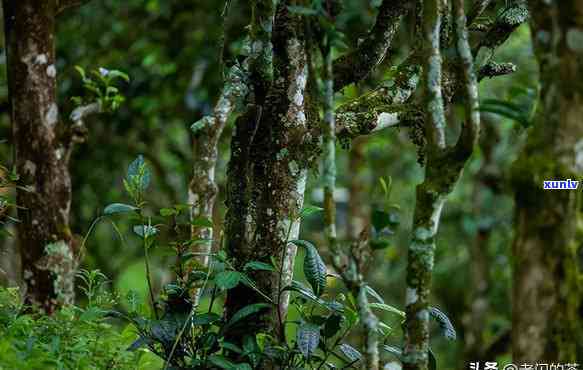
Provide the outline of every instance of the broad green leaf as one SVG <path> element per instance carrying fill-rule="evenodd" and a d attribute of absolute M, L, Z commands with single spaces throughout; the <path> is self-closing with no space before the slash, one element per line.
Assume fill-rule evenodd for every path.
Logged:
<path fill-rule="evenodd" d="M 255 271 L 275 271 L 275 268 L 270 264 L 258 261 L 250 261 L 244 265 L 243 269 L 246 271 L 250 270 Z"/>
<path fill-rule="evenodd" d="M 231 370 L 236 368 L 236 364 L 230 361 L 225 357 L 221 355 L 210 355 L 208 359 L 212 364 L 222 369 L 226 369 Z"/>
<path fill-rule="evenodd" d="M 389 225 L 389 218 L 387 213 L 381 210 L 377 209 L 376 209 L 372 211 L 371 221 L 373 226 L 376 230 L 381 230 L 387 226 Z"/>
<path fill-rule="evenodd" d="M 239 363 L 241 364 L 237 364 L 235 368 L 237 370 L 252 370 L 253 368 L 247 363 Z"/>
<path fill-rule="evenodd" d="M 131 344 L 126 350 L 129 351 L 134 351 L 147 345 L 152 341 L 148 338 L 140 336 L 140 337 Z"/>
<path fill-rule="evenodd" d="M 242 354 L 243 352 L 243 350 L 238 346 L 232 343 L 226 341 L 222 343 L 222 346 L 223 348 L 235 353 Z"/>
<path fill-rule="evenodd" d="M 175 209 L 171 208 L 161 208 L 159 212 L 161 216 L 165 217 L 177 214 L 177 212 Z"/>
<path fill-rule="evenodd" d="M 345 356 L 352 362 L 359 360 L 362 358 L 362 354 L 357 350 L 353 347 L 348 344 L 344 343 L 343 343 L 341 344 L 340 344 L 339 348 L 343 355 Z"/>
<path fill-rule="evenodd" d="M 436 320 L 439 325 L 443 335 L 447 339 L 451 341 L 456 340 L 457 336 L 456 331 L 453 325 L 450 320 L 444 312 L 435 307 L 430 307 L 429 310 L 430 316 Z"/>
<path fill-rule="evenodd" d="M 214 280 L 216 285 L 220 288 L 226 290 L 231 289 L 237 286 L 241 279 L 241 274 L 236 271 L 223 271 L 216 275 Z"/>
<path fill-rule="evenodd" d="M 393 346 L 387 345 L 382 345 L 382 349 L 398 358 L 396 359 L 402 360 L 403 354 L 402 349 Z"/>
<path fill-rule="evenodd" d="M 197 314 L 192 317 L 192 324 L 196 326 L 197 325 L 208 325 L 217 321 L 222 317 L 215 313 L 210 312 L 212 313 L 207 313 Z"/>
<path fill-rule="evenodd" d="M 300 214 L 300 218 L 303 218 L 316 213 L 323 211 L 324 209 L 320 207 L 311 205 L 307 205 L 301 210 Z"/>
<path fill-rule="evenodd" d="M 378 326 L 378 331 L 382 334 L 380 335 L 386 336 L 390 334 L 393 330 L 392 328 L 385 323 L 381 321 L 379 321 Z"/>
<path fill-rule="evenodd" d="M 392 306 L 386 304 L 380 303 L 369 303 L 369 307 L 379 309 L 396 314 L 402 317 L 405 317 L 405 313 L 402 311 Z"/>
<path fill-rule="evenodd" d="M 104 212 L 105 215 L 109 215 L 119 213 L 124 213 L 137 211 L 139 208 L 136 207 L 131 205 L 120 203 L 113 203 L 105 207 Z"/>
<path fill-rule="evenodd" d="M 435 356 L 432 350 L 430 349 L 429 348 L 428 357 L 428 370 L 437 370 L 437 361 Z"/>
<path fill-rule="evenodd" d="M 143 191 L 149 186 L 151 178 L 151 172 L 149 168 L 145 162 L 143 155 L 139 155 L 128 167 L 127 176 L 128 182 L 131 184 L 135 184 L 138 186 L 139 190 Z"/>
<path fill-rule="evenodd" d="M 378 303 L 382 303 L 383 304 L 385 303 L 384 300 L 380 294 L 373 289 L 370 285 L 366 285 L 365 288 L 366 292 L 371 296 L 376 299 Z"/>
<path fill-rule="evenodd" d="M 318 346 L 320 338 L 320 328 L 314 324 L 308 323 L 302 323 L 299 327 L 297 333 L 297 343 L 300 351 L 305 358 L 310 358 L 315 352 Z"/>
<path fill-rule="evenodd" d="M 333 337 L 341 328 L 342 316 L 334 313 L 328 317 L 324 325 L 323 332 L 323 336 L 327 338 Z"/>
<path fill-rule="evenodd" d="M 110 79 L 119 78 L 120 78 L 128 82 L 130 81 L 129 75 L 125 73 L 118 70 L 109 70 L 108 72 L 108 76 Z"/>
<path fill-rule="evenodd" d="M 223 334 L 232 326 L 244 319 L 263 310 L 271 307 L 271 305 L 266 303 L 255 303 L 257 304 L 252 304 L 244 307 L 235 313 L 227 323 L 222 329 Z"/>
<path fill-rule="evenodd" d="M 303 240 L 293 240 L 292 243 L 305 248 L 304 267 L 304 272 L 306 279 L 310 284 L 316 296 L 321 296 L 326 288 L 326 281 L 327 269 L 315 246 L 310 242 Z"/>
<path fill-rule="evenodd" d="M 200 227 L 205 227 L 212 228 L 213 226 L 213 222 L 209 219 L 205 217 L 197 217 L 191 221 L 191 223 L 193 226 Z"/>
<path fill-rule="evenodd" d="M 285 287 L 282 291 L 294 291 L 298 293 L 303 297 L 308 300 L 313 302 L 331 311 L 344 312 L 344 306 L 338 302 L 328 302 L 318 297 L 309 289 L 301 283 L 297 281 L 293 280 L 289 286 Z"/>

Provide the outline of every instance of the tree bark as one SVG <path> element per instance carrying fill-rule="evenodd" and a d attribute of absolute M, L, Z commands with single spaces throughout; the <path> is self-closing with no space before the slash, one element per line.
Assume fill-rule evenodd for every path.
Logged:
<path fill-rule="evenodd" d="M 252 68 L 252 75 L 255 103 L 236 121 L 236 131 L 232 141 L 227 183 L 226 247 L 228 255 L 239 269 L 247 262 L 254 260 L 270 263 L 273 257 L 281 267 L 278 273 L 263 271 L 251 274 L 259 290 L 271 298 L 274 308 L 266 310 L 241 332 L 232 331 L 230 340 L 238 342 L 246 335 L 253 335 L 258 332 L 274 332 L 281 338 L 281 321 L 285 320 L 287 308 L 287 294 L 280 295 L 280 290 L 290 283 L 296 250 L 288 240 L 297 239 L 299 232 L 299 213 L 302 207 L 308 167 L 316 152 L 317 144 L 318 116 L 310 108 L 308 64 L 308 55 L 302 20 L 296 15 L 287 11 L 288 2 L 281 2 L 278 7 L 273 29 L 273 74 L 269 73 L 270 66 L 265 64 L 269 58 Z M 226 314 L 228 318 L 249 304 L 268 301 L 265 297 L 247 286 L 240 285 L 228 292 L 226 303 Z M 271 43 L 263 43 L 263 47 L 271 47 Z"/>
<path fill-rule="evenodd" d="M 403 370 L 426 370 L 428 366 L 429 336 L 429 298 L 434 261 L 434 252 L 441 213 L 447 197 L 450 194 L 462 173 L 464 166 L 478 140 L 480 121 L 478 109 L 477 82 L 467 34 L 463 0 L 455 0 L 453 4 L 456 29 L 456 44 L 462 71 L 465 100 L 466 119 L 457 143 L 450 147 L 446 147 L 444 102 L 442 88 L 442 61 L 440 49 L 441 19 L 444 4 L 442 0 L 431 0 L 423 3 L 425 64 L 424 69 L 425 103 L 426 115 L 425 130 L 427 138 L 427 162 L 425 166 L 425 180 L 416 188 L 416 202 L 413 222 L 412 239 L 408 249 L 406 301 L 405 342 L 403 357 Z"/>
<path fill-rule="evenodd" d="M 215 172 L 218 159 L 218 146 L 221 135 L 230 115 L 246 96 L 248 92 L 246 71 L 236 65 L 230 69 L 222 91 L 212 115 L 204 117 L 193 125 L 194 134 L 193 147 L 193 175 L 189 187 L 188 199 L 191 206 L 191 221 L 201 218 L 213 221 L 213 211 L 218 190 L 215 178 Z M 196 259 L 200 267 L 204 268 L 208 267 L 209 257 L 214 243 L 213 238 L 213 228 L 199 225 L 192 227 L 192 238 L 204 240 L 208 242 L 196 243 L 192 248 L 192 252 L 197 253 Z M 197 305 L 201 292 L 196 288 L 193 294 L 193 302 Z"/>
<path fill-rule="evenodd" d="M 578 38 L 583 34 L 583 2 L 572 0 L 559 2 L 529 1 L 532 17 L 532 37 L 536 56 L 539 62 L 541 87 L 539 108 L 525 148 L 513 166 L 512 177 L 516 203 L 515 224 L 513 287 L 513 325 L 512 329 L 513 361 L 517 363 L 542 361 L 575 362 L 583 358 L 581 328 L 582 289 L 580 283 L 581 276 L 577 256 L 582 242 L 576 238 L 577 223 L 581 221 L 581 190 L 543 190 L 543 180 L 577 180 L 583 170 L 583 85 L 579 82 L 583 72 L 583 45 Z"/>
<path fill-rule="evenodd" d="M 495 121 L 491 121 L 483 125 L 484 129 L 480 145 L 483 158 L 482 166 L 475 176 L 472 193 L 473 209 L 473 217 L 478 226 L 473 241 L 469 247 L 469 263 L 468 267 L 471 284 L 468 293 L 469 301 L 462 322 L 464 326 L 464 350 L 463 361 L 459 364 L 467 364 L 471 362 L 483 362 L 490 361 L 486 355 L 487 347 L 484 336 L 488 323 L 487 316 L 490 310 L 490 304 L 488 294 L 491 285 L 490 270 L 491 266 L 490 257 L 488 252 L 492 235 L 495 225 L 490 224 L 484 225 L 479 221 L 483 218 L 491 216 L 488 202 L 501 191 L 495 185 L 501 179 L 493 151 L 500 139 L 500 133 Z"/>
<path fill-rule="evenodd" d="M 75 254 L 73 248 L 73 239 L 69 226 L 69 212 L 71 200 L 71 180 L 68 170 L 68 149 L 61 139 L 63 134 L 59 125 L 59 113 L 56 100 L 55 39 L 55 18 L 57 3 L 53 0 L 21 0 L 3 2 L 7 53 L 8 81 L 13 134 L 16 156 L 16 166 L 22 188 L 17 189 L 18 219 L 18 235 L 23 271 L 23 280 L 29 302 L 38 305 L 49 314 L 62 304 L 72 303 L 74 298 L 73 282 L 75 267 Z"/>

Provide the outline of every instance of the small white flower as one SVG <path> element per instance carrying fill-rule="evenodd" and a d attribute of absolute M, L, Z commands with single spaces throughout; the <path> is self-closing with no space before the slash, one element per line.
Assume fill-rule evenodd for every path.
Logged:
<path fill-rule="evenodd" d="M 110 71 L 104 68 L 100 67 L 99 70 L 99 74 L 100 72 L 101 76 L 106 77 L 109 73 Z"/>

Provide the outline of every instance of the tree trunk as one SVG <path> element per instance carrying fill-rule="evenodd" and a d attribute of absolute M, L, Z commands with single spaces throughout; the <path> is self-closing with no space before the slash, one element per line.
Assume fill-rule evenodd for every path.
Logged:
<path fill-rule="evenodd" d="M 429 299 L 433 269 L 437 234 L 442 210 L 446 200 L 460 177 L 465 164 L 478 140 L 480 121 L 478 106 L 477 80 L 474 71 L 473 62 L 468 40 L 463 0 L 455 0 L 453 4 L 456 35 L 456 44 L 463 76 L 465 115 L 466 120 L 456 144 L 450 147 L 446 146 L 444 101 L 442 87 L 442 59 L 440 49 L 441 13 L 445 9 L 443 0 L 424 1 L 423 8 L 425 62 L 424 70 L 425 104 L 426 116 L 425 129 L 427 140 L 427 162 L 425 166 L 425 179 L 416 189 L 416 201 L 413 222 L 412 239 L 408 249 L 406 300 L 405 341 L 403 357 L 403 370 L 426 370 L 428 366 L 429 336 Z"/>
<path fill-rule="evenodd" d="M 23 271 L 23 280 L 29 302 L 38 305 L 50 314 L 61 304 L 72 303 L 74 298 L 73 283 L 75 259 L 72 246 L 72 236 L 69 226 L 69 211 L 71 199 L 71 180 L 67 167 L 69 150 L 61 143 L 62 133 L 59 129 L 59 114 L 56 99 L 55 40 L 54 30 L 57 5 L 54 0 L 21 0 L 4 2 L 5 29 L 7 52 L 8 81 L 17 172 L 20 176 L 20 187 L 17 192 L 19 242 Z"/>
<path fill-rule="evenodd" d="M 246 335 L 253 335 L 258 332 L 273 332 L 281 337 L 281 321 L 285 320 L 287 308 L 287 295 L 278 293 L 291 279 L 296 249 L 288 240 L 297 239 L 299 232 L 299 221 L 298 216 L 302 206 L 308 168 L 317 147 L 317 136 L 311 131 L 318 126 L 317 116 L 309 110 L 308 55 L 303 30 L 303 23 L 298 16 L 288 12 L 287 6 L 284 2 L 278 6 L 273 29 L 273 77 L 271 81 L 265 67 L 257 65 L 253 74 L 255 102 L 236 122 L 236 131 L 232 141 L 227 184 L 226 246 L 228 254 L 238 268 L 242 268 L 246 262 L 254 260 L 270 263 L 273 257 L 280 265 L 281 270 L 276 273 L 264 271 L 251 274 L 258 289 L 278 305 L 279 309 L 266 310 L 241 332 L 233 331 L 230 340 L 238 342 Z M 240 309 L 250 304 L 268 301 L 265 296 L 246 286 L 240 285 L 227 293 L 226 313 L 229 318 Z"/>
<path fill-rule="evenodd" d="M 582 359 L 581 311 L 582 293 L 577 256 L 582 243 L 576 239 L 577 222 L 580 218 L 581 190 L 543 190 L 543 180 L 577 180 L 583 170 L 583 86 L 580 79 L 583 74 L 583 44 L 580 39 L 583 32 L 583 2 L 571 0 L 558 2 L 531 1 L 533 43 L 540 70 L 541 90 L 539 109 L 524 150 L 513 166 L 512 177 L 516 203 L 515 224 L 513 287 L 513 359 L 515 363 L 543 361 L 572 362 Z"/>
<path fill-rule="evenodd" d="M 500 138 L 496 122 L 491 121 L 483 125 L 484 129 L 480 145 L 483 157 L 483 162 L 480 170 L 476 173 L 472 192 L 473 210 L 473 217 L 478 226 L 473 241 L 469 247 L 469 272 L 471 284 L 468 294 L 469 300 L 462 322 L 464 326 L 464 353 L 462 365 L 472 362 L 485 362 L 490 360 L 485 356 L 487 349 L 484 334 L 488 324 L 487 315 L 490 310 L 490 304 L 488 294 L 491 285 L 490 272 L 491 265 L 488 251 L 494 226 L 490 224 L 482 225 L 481 219 L 492 216 L 488 204 L 494 194 L 499 192 L 492 180 L 499 181 L 498 174 L 499 170 L 496 165 L 493 151 Z"/>

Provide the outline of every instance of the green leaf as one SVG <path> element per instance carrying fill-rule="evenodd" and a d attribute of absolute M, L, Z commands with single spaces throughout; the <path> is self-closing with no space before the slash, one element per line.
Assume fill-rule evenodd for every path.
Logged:
<path fill-rule="evenodd" d="M 402 349 L 393 346 L 387 345 L 382 345 L 382 347 L 381 348 L 398 358 L 400 360 L 402 360 L 403 356 L 403 354 Z"/>
<path fill-rule="evenodd" d="M 341 343 L 343 344 L 340 344 L 339 348 L 343 355 L 347 358 L 352 362 L 354 362 L 361 359 L 362 358 L 362 354 L 357 350 L 353 347 L 348 344 L 345 343 Z"/>
<path fill-rule="evenodd" d="M 383 304 L 385 303 L 384 300 L 380 294 L 374 290 L 371 286 L 367 285 L 365 287 L 366 292 L 371 296 L 376 299 L 378 303 L 382 303 Z"/>
<path fill-rule="evenodd" d="M 214 280 L 216 285 L 220 288 L 226 290 L 231 289 L 235 287 L 239 284 L 241 277 L 241 273 L 234 271 L 224 271 L 217 274 Z"/>
<path fill-rule="evenodd" d="M 390 191 L 392 186 L 392 179 L 390 176 L 388 179 L 388 185 L 384 178 L 381 177 L 379 180 L 384 195 L 386 199 L 388 199 L 390 195 Z"/>
<path fill-rule="evenodd" d="M 429 348 L 428 357 L 428 370 L 437 370 L 437 361 L 435 356 L 432 350 L 430 349 Z"/>
<path fill-rule="evenodd" d="M 74 67 L 84 81 L 86 79 L 86 75 L 85 70 L 81 67 L 77 65 Z"/>
<path fill-rule="evenodd" d="M 247 363 L 239 363 L 241 364 L 237 364 L 235 368 L 237 370 L 252 370 L 252 367 Z"/>
<path fill-rule="evenodd" d="M 382 230 L 386 227 L 390 225 L 391 222 L 389 213 L 382 210 L 376 209 L 372 211 L 371 220 L 371 222 L 374 228 L 378 231 Z"/>
<path fill-rule="evenodd" d="M 145 346 L 151 343 L 151 339 L 144 337 L 141 336 L 131 344 L 126 350 L 129 351 L 136 351 L 136 350 Z"/>
<path fill-rule="evenodd" d="M 192 317 L 192 325 L 208 325 L 220 320 L 221 316 L 215 313 L 209 312 L 211 313 L 207 313 L 197 314 Z"/>
<path fill-rule="evenodd" d="M 297 333 L 297 343 L 300 351 L 305 358 L 310 358 L 314 354 L 316 349 L 317 349 L 320 338 L 320 328 L 316 325 L 309 323 L 302 323 L 299 327 Z"/>
<path fill-rule="evenodd" d="M 456 340 L 457 336 L 456 331 L 453 325 L 450 320 L 444 312 L 435 307 L 430 307 L 429 310 L 430 316 L 436 320 L 439 325 L 443 335 L 445 338 L 451 341 Z"/>
<path fill-rule="evenodd" d="M 323 332 L 324 333 L 322 333 L 324 337 L 329 338 L 333 337 L 341 328 L 342 316 L 334 313 L 328 317 L 324 325 Z"/>
<path fill-rule="evenodd" d="M 238 346 L 232 343 L 226 341 L 222 343 L 222 346 L 223 348 L 236 353 L 238 354 L 242 354 L 243 352 L 243 350 Z"/>
<path fill-rule="evenodd" d="M 370 245 L 373 250 L 381 250 L 387 248 L 391 245 L 391 241 L 389 239 L 385 238 L 374 238 L 369 241 Z"/>
<path fill-rule="evenodd" d="M 314 9 L 306 7 L 300 6 L 287 6 L 288 10 L 292 13 L 307 16 L 313 16 L 318 15 L 318 11 Z"/>
<path fill-rule="evenodd" d="M 275 268 L 270 264 L 258 261 L 250 261 L 244 265 L 243 270 L 248 271 L 248 270 L 257 271 L 275 271 Z"/>
<path fill-rule="evenodd" d="M 212 228 L 213 226 L 213 222 L 209 219 L 205 217 L 197 217 L 190 221 L 193 226 L 200 227 L 205 227 Z"/>
<path fill-rule="evenodd" d="M 320 207 L 311 205 L 307 205 L 301 210 L 300 214 L 300 218 L 303 218 L 319 212 L 323 211 L 324 209 Z"/>
<path fill-rule="evenodd" d="M 304 269 L 304 272 L 306 279 L 310 284 L 316 296 L 321 296 L 326 288 L 326 283 L 327 269 L 315 246 L 310 242 L 303 240 L 295 240 L 291 241 L 298 246 L 305 248 Z"/>
<path fill-rule="evenodd" d="M 161 216 L 165 217 L 177 214 L 177 213 L 176 209 L 172 208 L 161 208 L 159 212 Z"/>
<path fill-rule="evenodd" d="M 221 355 L 210 355 L 208 359 L 212 364 L 222 369 L 230 369 L 228 370 L 236 369 L 236 364 L 230 361 L 225 357 Z"/>
<path fill-rule="evenodd" d="M 143 191 L 149 186 L 151 178 L 151 173 L 149 168 L 145 162 L 143 155 L 139 155 L 128 167 L 127 176 L 128 182 L 131 184 L 136 184 L 139 190 Z"/>
<path fill-rule="evenodd" d="M 222 329 L 223 334 L 225 331 L 240 321 L 247 317 L 257 313 L 263 310 L 271 307 L 271 305 L 266 303 L 255 303 L 257 304 L 252 304 L 244 307 L 235 313 L 227 323 Z"/>
<path fill-rule="evenodd" d="M 118 70 L 109 70 L 107 76 L 111 79 L 120 78 L 128 82 L 130 81 L 129 75 L 125 73 Z"/>
<path fill-rule="evenodd" d="M 137 225 L 133 227 L 133 229 L 134 233 L 143 238 L 145 238 L 153 236 L 157 234 L 158 233 L 158 229 L 154 226 L 148 225 Z"/>
<path fill-rule="evenodd" d="M 313 302 L 331 311 L 342 312 L 344 311 L 344 306 L 337 302 L 328 302 L 322 299 L 317 297 L 311 290 L 306 287 L 301 283 L 297 281 L 293 280 L 289 286 L 285 287 L 282 291 L 294 291 L 298 293 L 303 297 L 308 300 Z"/>
<path fill-rule="evenodd" d="M 386 304 L 380 303 L 369 303 L 369 307 L 383 310 L 392 313 L 396 314 L 402 317 L 405 317 L 405 313 L 402 311 L 392 306 Z"/>
<path fill-rule="evenodd" d="M 124 213 L 137 211 L 140 208 L 131 205 L 120 203 L 113 203 L 105 207 L 104 212 L 105 215 L 109 215 L 119 213 Z"/>

